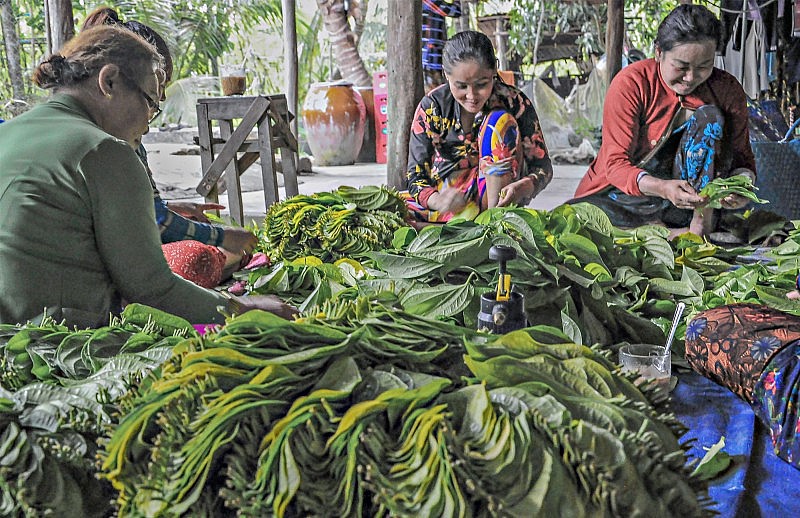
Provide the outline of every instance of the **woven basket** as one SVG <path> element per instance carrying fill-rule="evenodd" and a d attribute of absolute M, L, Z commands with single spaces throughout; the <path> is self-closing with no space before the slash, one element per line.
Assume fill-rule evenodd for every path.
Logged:
<path fill-rule="evenodd" d="M 756 162 L 757 175 L 756 186 L 759 190 L 757 195 L 771 203 L 764 208 L 792 220 L 800 218 L 800 139 L 789 140 L 800 123 L 800 117 L 791 126 L 781 141 L 777 142 L 766 141 L 760 142 L 751 142 Z"/>
<path fill-rule="evenodd" d="M 770 204 L 761 207 L 767 210 L 777 213 L 789 219 L 800 219 L 800 139 L 787 142 L 755 142 L 751 143 L 756 162 L 757 176 L 756 185 L 759 189 L 757 193 L 760 198 L 769 200 Z"/>

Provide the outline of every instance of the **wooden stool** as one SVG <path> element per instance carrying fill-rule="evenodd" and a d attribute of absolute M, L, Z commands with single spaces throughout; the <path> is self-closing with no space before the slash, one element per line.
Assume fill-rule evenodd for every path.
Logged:
<path fill-rule="evenodd" d="M 237 96 L 206 98 L 197 100 L 198 138 L 203 178 L 196 189 L 208 202 L 217 203 L 219 194 L 217 186 L 221 176 L 225 173 L 225 186 L 228 192 L 228 207 L 232 220 L 241 225 L 244 221 L 244 216 L 240 177 L 256 160 L 260 159 L 266 209 L 279 200 L 275 158 L 275 152 L 279 149 L 287 199 L 298 194 L 297 171 L 297 142 L 288 124 L 291 120 L 285 96 L 281 94 L 268 96 Z M 218 121 L 220 138 L 212 137 L 212 121 Z M 249 138 L 253 128 L 257 128 L 257 138 Z M 235 119 L 239 123 L 235 128 Z"/>

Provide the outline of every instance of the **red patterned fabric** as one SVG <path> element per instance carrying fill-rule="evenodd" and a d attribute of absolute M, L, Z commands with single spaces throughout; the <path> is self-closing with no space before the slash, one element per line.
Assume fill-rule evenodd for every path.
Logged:
<path fill-rule="evenodd" d="M 197 241 L 185 240 L 161 245 L 164 255 L 171 270 L 180 276 L 205 288 L 212 288 L 218 285 L 222 279 L 223 269 L 226 261 L 225 256 L 217 247 L 206 245 Z"/>
<path fill-rule="evenodd" d="M 750 304 L 733 304 L 719 307 L 699 313 L 687 324 L 686 337 L 686 358 L 694 370 L 737 394 L 749 403 L 753 403 L 753 390 L 763 371 L 773 356 L 787 345 L 800 339 L 800 318 L 765 306 Z"/>

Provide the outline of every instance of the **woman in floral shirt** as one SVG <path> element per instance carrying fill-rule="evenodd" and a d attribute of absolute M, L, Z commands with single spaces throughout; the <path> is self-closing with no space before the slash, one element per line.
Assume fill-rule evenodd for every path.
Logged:
<path fill-rule="evenodd" d="M 486 35 L 472 30 L 455 34 L 446 44 L 443 51 L 443 68 L 448 82 L 432 91 L 418 104 L 411 129 L 408 165 L 408 206 L 419 220 L 434 222 L 447 221 L 456 214 L 471 218 L 488 207 L 516 204 L 525 205 L 552 180 L 552 167 L 536 113 L 531 102 L 521 91 L 503 82 L 497 74 L 496 59 L 491 42 Z"/>

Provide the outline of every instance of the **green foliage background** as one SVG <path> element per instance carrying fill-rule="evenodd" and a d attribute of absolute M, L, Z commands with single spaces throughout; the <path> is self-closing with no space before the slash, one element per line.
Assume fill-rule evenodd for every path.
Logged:
<path fill-rule="evenodd" d="M 124 20 L 136 20 L 151 26 L 165 38 L 173 54 L 175 66 L 172 85 L 161 122 L 186 122 L 194 111 L 196 97 L 216 93 L 219 65 L 224 62 L 247 63 L 250 89 L 254 92 L 273 93 L 284 91 L 283 57 L 282 41 L 282 16 L 280 0 L 123 0 L 104 2 L 76 0 L 72 2 L 75 25 L 78 31 L 88 12 L 100 5 L 112 5 Z M 43 3 L 33 0 L 12 1 L 21 43 L 21 64 L 26 93 L 22 99 L 13 99 L 4 46 L 0 46 L 0 97 L 0 118 L 9 118 L 44 98 L 47 94 L 30 83 L 31 73 L 47 53 Z M 297 24 L 300 103 L 304 99 L 307 86 L 314 82 L 332 78 L 332 64 L 321 19 L 318 14 L 307 20 L 298 9 Z M 362 38 L 361 47 L 365 62 L 370 70 L 383 66 L 385 43 L 385 23 L 368 20 Z M 255 40 L 267 42 L 265 51 L 250 43 Z M 378 17 L 386 17 L 380 8 L 374 9 Z"/>

